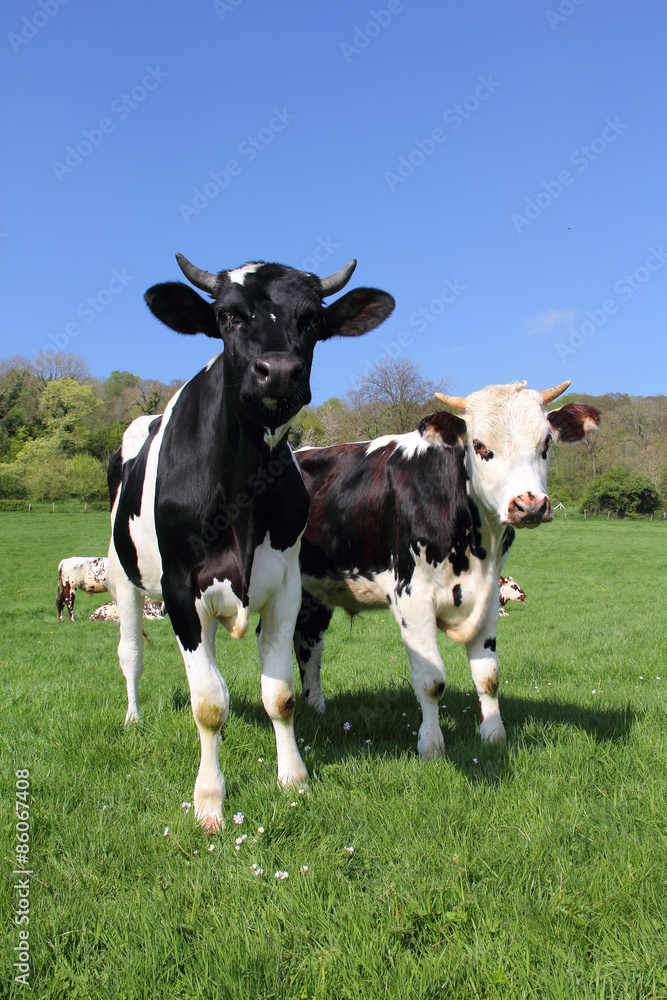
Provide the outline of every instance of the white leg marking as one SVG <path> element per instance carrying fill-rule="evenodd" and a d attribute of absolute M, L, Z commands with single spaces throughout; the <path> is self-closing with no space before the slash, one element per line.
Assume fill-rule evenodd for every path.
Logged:
<path fill-rule="evenodd" d="M 135 588 L 127 580 L 127 586 L 117 587 L 116 598 L 120 623 L 120 639 L 118 649 L 119 662 L 126 680 L 128 703 L 125 724 L 140 719 L 139 696 L 139 680 L 143 672 L 143 643 L 142 616 L 144 600 L 143 593 Z"/>
<path fill-rule="evenodd" d="M 423 759 L 436 758 L 444 753 L 445 745 L 439 721 L 439 702 L 444 693 L 446 685 L 446 671 L 438 648 L 436 618 L 431 596 L 425 594 L 420 597 L 403 595 L 392 605 L 409 658 L 414 689 L 422 711 L 422 720 L 418 737 L 418 752 Z"/>
<path fill-rule="evenodd" d="M 501 717 L 497 692 L 499 683 L 498 661 L 495 647 L 498 615 L 498 602 L 493 594 L 489 601 L 486 612 L 476 636 L 466 645 L 472 676 L 479 697 L 480 715 L 480 736 L 482 741 L 493 743 L 506 741 L 506 733 Z"/>
<path fill-rule="evenodd" d="M 211 642 L 215 635 L 215 628 L 206 616 L 202 622 L 202 641 L 194 651 L 187 651 L 179 644 L 185 665 L 190 691 L 192 711 L 199 732 L 201 751 L 200 766 L 194 789 L 195 818 L 207 832 L 214 833 L 224 827 L 222 804 L 226 793 L 225 784 L 219 761 L 219 747 L 221 730 L 229 712 L 229 694 L 227 686 L 218 668 Z"/>
<path fill-rule="evenodd" d="M 262 667 L 262 700 L 266 711 L 273 723 L 276 740 L 279 782 L 286 786 L 304 786 L 308 781 L 308 773 L 297 749 L 293 725 L 293 715 L 295 700 L 294 670 L 292 656 L 292 641 L 301 598 L 301 586 L 297 544 L 293 549 L 276 557 L 284 561 L 285 567 L 283 582 L 270 599 L 261 609 L 262 627 L 258 640 L 258 646 Z M 261 567 L 257 561 L 253 567 L 253 575 L 256 566 Z"/>

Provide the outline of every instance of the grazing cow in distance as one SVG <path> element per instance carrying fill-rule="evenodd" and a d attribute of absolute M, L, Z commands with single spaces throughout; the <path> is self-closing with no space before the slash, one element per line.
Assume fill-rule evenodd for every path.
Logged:
<path fill-rule="evenodd" d="M 505 605 L 509 600 L 513 600 L 521 602 L 526 599 L 526 594 L 511 575 L 507 577 L 500 576 L 499 581 L 499 616 L 508 616 L 508 612 L 505 609 Z"/>
<path fill-rule="evenodd" d="M 381 437 L 371 442 L 299 450 L 296 455 L 311 500 L 308 521 L 301 548 L 302 604 L 295 633 L 295 647 L 305 699 L 319 712 L 326 710 L 320 677 L 323 638 L 336 605 L 354 613 L 369 607 L 390 607 L 398 623 L 410 662 L 413 684 L 423 714 L 417 744 L 422 758 L 436 757 L 445 749 L 437 711 L 446 683 L 446 672 L 437 644 L 437 628 L 465 646 L 480 703 L 480 734 L 483 741 L 496 742 L 506 739 L 497 696 L 499 680 L 496 641 L 499 598 L 498 580 L 517 528 L 531 528 L 553 519 L 546 484 L 550 441 L 578 441 L 599 424 L 599 410 L 573 402 L 547 413 L 545 406 L 568 388 L 566 383 L 542 392 L 525 389 L 526 383 L 490 386 L 465 398 L 435 395 L 458 414 L 440 411 L 423 419 L 415 432 Z"/>
<path fill-rule="evenodd" d="M 115 602 L 111 601 L 96 609 L 89 617 L 91 621 L 108 621 L 119 622 L 120 618 L 117 606 Z M 142 612 L 142 617 L 148 620 L 164 620 L 164 606 L 163 602 L 145 600 Z"/>
<path fill-rule="evenodd" d="M 110 589 L 120 612 L 119 660 L 127 682 L 128 706 L 126 722 L 139 717 L 138 682 L 143 669 L 141 615 L 145 595 L 163 599 L 185 663 L 193 712 L 201 743 L 201 760 L 194 791 L 195 817 L 211 833 L 224 826 L 222 810 L 225 787 L 218 756 L 221 729 L 228 715 L 229 693 L 215 659 L 215 632 L 220 621 L 234 639 L 245 635 L 251 610 L 260 612 L 262 625 L 258 640 L 262 672 L 262 701 L 275 729 L 279 781 L 284 785 L 302 785 L 309 777 L 297 748 L 293 730 L 294 682 L 291 643 L 300 601 L 299 544 L 306 523 L 308 497 L 287 439 L 290 421 L 311 398 L 309 380 L 315 344 L 337 336 L 356 337 L 378 326 L 391 313 L 395 302 L 389 294 L 372 288 L 356 288 L 326 307 L 322 300 L 345 287 L 356 265 L 356 260 L 326 279 L 282 265 L 257 262 L 214 274 L 198 269 L 179 254 L 177 260 L 187 279 L 213 299 L 209 302 L 183 283 L 156 284 L 144 296 L 153 315 L 181 334 L 201 333 L 224 342 L 224 349 L 170 400 L 163 416 L 138 418 L 126 431 L 120 451 L 110 460 L 109 479 L 112 507 L 112 538 L 110 546 Z"/>
<path fill-rule="evenodd" d="M 70 621 L 74 621 L 73 609 L 76 591 L 80 589 L 88 593 L 98 593 L 107 591 L 108 558 L 104 557 L 72 557 L 61 560 L 58 567 L 58 588 L 56 602 L 59 622 L 63 620 L 63 606 L 67 605 Z"/>

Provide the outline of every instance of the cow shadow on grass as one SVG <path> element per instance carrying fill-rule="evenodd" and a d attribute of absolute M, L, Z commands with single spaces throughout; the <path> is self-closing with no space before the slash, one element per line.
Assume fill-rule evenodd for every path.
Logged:
<path fill-rule="evenodd" d="M 501 698 L 501 711 L 508 735 L 508 744 L 492 746 L 480 742 L 477 695 L 472 688 L 466 692 L 451 688 L 446 691 L 441 708 L 441 726 L 445 740 L 445 759 L 477 780 L 492 784 L 512 780 L 514 750 L 537 751 L 567 739 L 567 731 L 580 730 L 596 743 L 625 742 L 637 718 L 631 708 L 587 707 L 554 698 L 525 698 L 509 693 Z M 377 689 L 335 693 L 327 696 L 327 713 L 319 716 L 298 694 L 295 716 L 295 731 L 301 752 L 310 771 L 322 772 L 330 765 L 355 758 L 417 756 L 417 732 L 422 718 L 412 687 L 406 684 Z M 267 738 L 272 738 L 267 716 L 260 701 L 246 694 L 235 700 L 232 691 L 232 711 L 247 722 L 267 729 Z"/>

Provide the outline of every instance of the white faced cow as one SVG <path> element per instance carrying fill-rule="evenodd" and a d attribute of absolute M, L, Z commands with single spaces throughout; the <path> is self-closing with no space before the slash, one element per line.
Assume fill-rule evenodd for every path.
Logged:
<path fill-rule="evenodd" d="M 526 594 L 512 576 L 505 577 L 501 576 L 499 579 L 499 616 L 509 616 L 505 608 L 506 603 L 511 600 L 522 602 L 526 599 Z"/>
<path fill-rule="evenodd" d="M 322 299 L 344 288 L 357 262 L 324 279 L 281 265 L 256 262 L 216 274 L 202 271 L 177 254 L 179 265 L 190 281 L 214 300 L 209 303 L 183 283 L 158 284 L 147 291 L 145 300 L 156 317 L 181 334 L 203 334 L 224 341 L 224 350 L 171 398 L 163 416 L 138 418 L 126 431 L 120 452 L 112 459 L 109 476 L 112 505 L 112 538 L 109 552 L 111 589 L 121 617 L 119 657 L 129 693 L 126 722 L 139 717 L 138 682 L 143 669 L 141 618 L 145 595 L 163 599 L 185 663 L 193 712 L 201 742 L 201 761 L 194 791 L 195 817 L 211 833 L 223 825 L 222 803 L 226 791 L 218 756 L 221 729 L 228 715 L 229 693 L 215 660 L 215 633 L 219 621 L 234 638 L 244 636 L 251 610 L 261 612 L 262 629 L 258 641 L 262 670 L 262 700 L 276 732 L 279 781 L 285 785 L 303 784 L 308 779 L 293 733 L 294 685 L 291 642 L 300 600 L 299 542 L 306 523 L 308 496 L 286 438 L 291 419 L 310 398 L 309 378 L 315 343 L 337 336 L 359 336 L 380 324 L 394 308 L 392 296 L 373 288 L 358 288 L 325 308 Z"/>
<path fill-rule="evenodd" d="M 422 713 L 417 749 L 426 759 L 443 753 L 444 742 L 438 719 L 438 703 L 445 689 L 446 673 L 437 645 L 437 628 L 465 645 L 480 704 L 480 738 L 493 743 L 506 738 L 497 696 L 499 679 L 496 649 L 496 629 L 499 607 L 498 579 L 517 528 L 534 527 L 553 518 L 546 488 L 549 445 L 552 440 L 576 441 L 598 426 L 599 411 L 583 404 L 569 404 L 547 413 L 544 406 L 568 388 L 569 382 L 543 392 L 525 389 L 525 382 L 488 387 L 465 398 L 436 395 L 460 416 L 441 411 L 423 419 L 416 432 L 379 438 L 370 442 L 301 450 L 296 454 L 311 501 L 301 552 L 303 599 L 294 639 L 305 699 L 320 713 L 326 709 L 320 678 L 323 637 L 336 605 L 354 613 L 368 607 L 390 607 L 400 627 Z"/>
<path fill-rule="evenodd" d="M 107 557 L 71 557 L 61 560 L 58 567 L 58 588 L 56 602 L 59 622 L 63 620 L 63 606 L 67 605 L 70 621 L 74 621 L 73 609 L 76 592 L 79 588 L 88 593 L 99 593 L 108 591 L 107 581 L 108 561 Z"/>

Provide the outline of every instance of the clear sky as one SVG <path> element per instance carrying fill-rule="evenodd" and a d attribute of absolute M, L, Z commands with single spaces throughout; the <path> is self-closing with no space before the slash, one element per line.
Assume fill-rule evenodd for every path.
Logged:
<path fill-rule="evenodd" d="M 51 344 L 83 354 L 97 377 L 119 368 L 165 381 L 190 378 L 218 349 L 207 338 L 181 338 L 151 317 L 141 296 L 154 282 L 180 279 L 174 252 L 213 272 L 259 258 L 329 274 L 354 257 L 360 262 L 350 285 L 373 285 L 393 293 L 398 307 L 383 327 L 355 341 L 335 340 L 317 348 L 313 369 L 313 403 L 344 393 L 384 353 L 417 361 L 432 380 L 452 379 L 457 394 L 519 378 L 540 389 L 571 377 L 575 392 L 653 394 L 665 392 L 665 279 L 667 275 L 665 123 L 667 8 L 656 0 L 516 0 L 502 5 L 495 0 L 331 0 L 221 0 L 103 3 L 93 0 L 19 0 L 2 6 L 3 102 L 1 355 L 30 354 Z"/>

